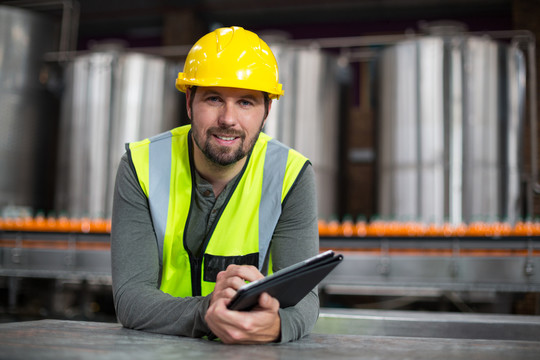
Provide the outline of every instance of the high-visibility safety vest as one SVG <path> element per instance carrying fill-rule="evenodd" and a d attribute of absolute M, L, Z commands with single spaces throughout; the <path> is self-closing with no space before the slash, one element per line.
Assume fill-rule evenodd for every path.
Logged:
<path fill-rule="evenodd" d="M 160 289 L 176 297 L 207 295 L 213 291 L 217 274 L 231 264 L 254 265 L 262 271 L 269 249 L 272 235 L 281 213 L 283 201 L 309 162 L 307 158 L 266 135 L 261 133 L 239 177 L 215 222 L 204 241 L 203 249 L 198 258 L 188 250 L 184 236 L 188 225 L 194 184 L 194 167 L 192 163 L 190 125 L 179 127 L 151 138 L 128 144 L 127 149 L 142 189 L 147 196 L 158 245 L 161 273 Z"/>

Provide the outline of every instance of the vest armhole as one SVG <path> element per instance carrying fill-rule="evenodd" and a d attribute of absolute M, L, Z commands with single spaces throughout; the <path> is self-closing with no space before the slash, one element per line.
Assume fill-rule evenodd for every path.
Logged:
<path fill-rule="evenodd" d="M 144 190 L 141 184 L 138 173 L 134 164 L 132 156 L 131 149 L 129 148 L 129 144 L 126 144 L 126 152 L 128 160 L 129 165 L 134 174 L 138 184 L 142 192 L 144 193 Z M 148 205 L 148 209 L 149 207 L 149 200 L 147 195 L 146 198 Z"/>
<path fill-rule="evenodd" d="M 187 147 L 189 163 L 191 182 L 191 199 L 195 198 L 196 184 L 195 173 L 196 170 L 194 164 L 193 153 L 192 149 L 193 144 L 192 137 L 192 130 L 190 129 L 187 135 L 187 140 L 188 144 Z M 183 232 L 183 246 L 185 250 L 188 254 L 189 258 L 197 258 L 198 256 L 192 252 L 187 243 L 187 235 L 192 213 L 192 204 L 190 204 L 187 215 Z M 193 278 L 191 284 L 193 290 L 195 283 Z M 205 241 L 206 239 L 202 240 Z"/>
<path fill-rule="evenodd" d="M 138 179 L 138 175 L 132 158 L 131 151 L 129 147 L 129 144 L 126 144 L 126 153 L 128 158 L 128 162 L 132 170 Z"/>
<path fill-rule="evenodd" d="M 289 197 L 289 196 L 296 186 L 308 166 L 312 163 L 308 160 L 307 159 L 303 166 L 291 187 L 285 196 L 285 197 L 283 200 L 281 205 L 283 209 Z"/>

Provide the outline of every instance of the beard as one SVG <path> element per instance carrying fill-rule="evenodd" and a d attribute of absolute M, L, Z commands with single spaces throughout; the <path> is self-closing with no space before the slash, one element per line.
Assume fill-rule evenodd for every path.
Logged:
<path fill-rule="evenodd" d="M 197 126 L 195 126 L 196 121 L 192 121 L 193 139 L 196 145 L 210 162 L 222 166 L 232 165 L 250 154 L 262 130 L 264 122 L 254 136 L 250 138 L 247 138 L 244 132 L 227 129 L 226 127 L 215 127 L 209 128 L 206 132 L 206 137 L 203 137 Z M 240 141 L 236 148 L 221 146 L 210 141 L 213 137 L 215 133 L 224 136 L 238 137 Z"/>

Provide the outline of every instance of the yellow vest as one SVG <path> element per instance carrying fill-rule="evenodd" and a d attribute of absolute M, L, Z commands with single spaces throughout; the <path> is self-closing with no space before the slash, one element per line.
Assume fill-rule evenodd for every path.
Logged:
<path fill-rule="evenodd" d="M 217 273 L 233 263 L 254 265 L 262 270 L 268 253 L 273 233 L 280 216 L 284 200 L 297 179 L 309 162 L 307 158 L 266 135 L 261 133 L 243 169 L 242 174 L 218 216 L 213 229 L 204 241 L 202 253 L 198 258 L 188 250 L 184 242 L 184 235 L 189 219 L 194 181 L 194 166 L 192 162 L 190 125 L 174 129 L 151 138 L 128 144 L 127 148 L 141 187 L 148 199 L 160 257 L 161 279 L 160 289 L 176 297 L 207 295 L 213 291 Z"/>

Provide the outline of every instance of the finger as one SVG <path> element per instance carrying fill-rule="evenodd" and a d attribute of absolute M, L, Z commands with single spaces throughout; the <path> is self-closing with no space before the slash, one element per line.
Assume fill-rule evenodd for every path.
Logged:
<path fill-rule="evenodd" d="M 245 285 L 246 283 L 244 280 L 238 277 L 234 276 L 235 277 L 222 277 L 221 279 L 217 280 L 216 281 L 215 289 L 222 290 L 222 289 L 231 288 L 235 290 L 237 290 L 241 287 Z"/>
<path fill-rule="evenodd" d="M 259 305 L 262 310 L 278 311 L 280 305 L 278 300 L 275 298 L 269 295 L 268 293 L 264 292 L 259 298 Z"/>
<path fill-rule="evenodd" d="M 219 272 L 216 278 L 216 284 L 214 288 L 214 292 L 219 292 L 229 287 L 235 290 L 237 290 L 246 284 L 246 281 L 250 282 L 264 277 L 255 267 L 243 265 L 244 266 L 234 265 L 229 265 L 227 270 Z"/>
<path fill-rule="evenodd" d="M 226 300 L 221 299 L 209 307 L 205 316 L 205 320 L 213 333 L 225 343 L 232 343 L 242 341 L 244 336 L 243 331 L 238 328 L 238 322 L 242 319 L 238 319 L 237 315 L 233 312 L 226 309 Z"/>
<path fill-rule="evenodd" d="M 246 284 L 246 281 L 254 281 L 264 277 L 256 267 L 248 265 L 240 265 L 230 264 L 225 271 L 219 272 L 216 278 L 216 283 L 211 300 L 211 304 L 220 299 L 226 299 L 230 300 L 236 293 L 236 291 Z"/>
<path fill-rule="evenodd" d="M 232 264 L 227 267 L 226 271 L 226 276 L 235 276 L 240 278 L 246 281 L 250 281 L 251 282 L 260 279 L 264 277 L 256 267 L 249 265 L 236 265 Z"/>
<path fill-rule="evenodd" d="M 220 299 L 225 299 L 228 303 L 234 297 L 237 291 L 231 287 L 219 290 L 215 290 L 212 294 L 211 303 L 212 303 Z"/>

